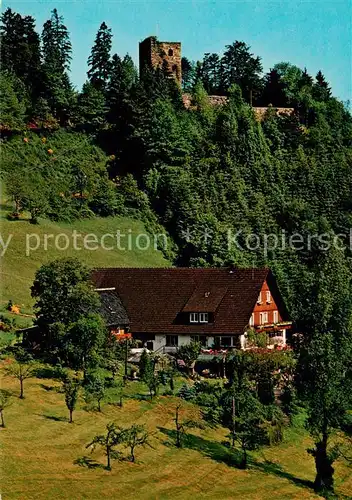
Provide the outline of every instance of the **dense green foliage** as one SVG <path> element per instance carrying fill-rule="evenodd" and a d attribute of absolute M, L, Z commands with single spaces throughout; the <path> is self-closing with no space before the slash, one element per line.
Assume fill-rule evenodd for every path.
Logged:
<path fill-rule="evenodd" d="M 76 369 L 86 371 L 97 364 L 107 341 L 107 331 L 105 323 L 99 312 L 101 306 L 99 296 L 95 291 L 91 282 L 89 269 L 82 265 L 78 259 L 67 258 L 55 261 L 43 266 L 37 271 L 36 276 L 32 289 L 32 294 L 36 301 L 36 321 L 39 331 L 34 341 L 45 356 L 52 360 L 60 361 Z"/>
<path fill-rule="evenodd" d="M 14 201 L 14 219 L 27 210 L 35 223 L 42 215 L 56 220 L 97 215 L 105 216 L 131 211 L 145 222 L 150 231 L 167 231 L 174 243 L 168 254 L 177 265 L 196 266 L 271 266 L 296 327 L 305 336 L 297 344 L 296 386 L 286 389 L 289 395 L 297 391 L 308 412 L 307 426 L 315 441 L 314 455 L 317 469 L 316 489 L 333 488 L 333 455 L 328 450 L 330 436 L 334 430 L 343 427 L 347 411 L 351 406 L 350 394 L 352 350 L 351 329 L 351 251 L 350 230 L 352 218 L 352 118 L 346 106 L 335 98 L 322 72 L 313 77 L 307 71 L 286 62 L 279 62 L 264 76 L 261 61 L 244 42 L 236 41 L 225 48 L 224 54 L 206 54 L 203 60 L 194 64 L 183 58 L 183 89 L 191 94 L 191 108 L 183 108 L 181 88 L 165 74 L 165 68 L 144 71 L 139 78 L 130 56 L 110 55 L 112 34 L 105 22 L 100 27 L 89 60 L 88 80 L 79 93 L 73 89 L 68 73 L 72 50 L 68 31 L 57 11 L 53 11 L 40 36 L 35 31 L 33 18 L 17 14 L 8 9 L 2 15 L 1 42 L 2 70 L 0 80 L 2 117 L 4 177 L 7 191 Z M 40 283 L 52 269 L 48 266 L 39 272 L 34 288 L 39 310 L 38 322 L 45 322 L 52 346 L 73 366 L 84 369 L 86 356 L 94 366 L 101 345 L 102 329 L 91 302 L 88 310 L 92 315 L 82 319 L 80 308 L 90 294 L 85 284 L 73 283 L 76 296 L 65 289 L 66 269 L 57 281 L 49 280 L 55 291 L 44 305 L 47 290 Z M 269 421 L 262 407 L 272 404 L 272 389 L 268 375 L 273 368 L 262 363 L 259 381 L 239 402 L 243 416 L 243 425 L 236 434 L 249 441 L 246 420 Z M 143 377 L 152 397 L 157 391 L 159 382 L 150 366 Z M 78 340 L 91 330 L 96 332 L 94 345 L 80 350 Z M 226 105 L 211 107 L 207 93 L 227 95 Z M 269 105 L 266 115 L 260 121 L 250 104 Z M 275 106 L 291 106 L 294 113 L 277 115 Z M 67 300 L 78 305 L 67 315 Z M 65 293 L 59 305 L 55 293 Z M 292 409 L 293 401 L 290 395 L 286 406 Z"/>

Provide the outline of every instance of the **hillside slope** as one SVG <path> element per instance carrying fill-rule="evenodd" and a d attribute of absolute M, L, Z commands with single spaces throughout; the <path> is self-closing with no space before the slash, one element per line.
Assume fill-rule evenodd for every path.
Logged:
<path fill-rule="evenodd" d="M 3 380 L 3 387 L 14 392 L 13 403 L 5 412 L 6 429 L 1 431 L 3 442 L 3 479 L 2 490 L 5 498 L 38 499 L 79 499 L 116 498 L 133 499 L 236 499 L 269 500 L 276 498 L 283 500 L 323 498 L 314 494 L 312 487 L 314 476 L 314 461 L 305 450 L 312 444 L 302 427 L 288 430 L 285 441 L 278 446 L 251 453 L 250 470 L 241 470 L 234 466 L 238 452 L 231 453 L 221 442 L 225 439 L 226 430 L 222 428 L 198 430 L 192 428 L 182 450 L 175 448 L 174 414 L 179 398 L 160 396 L 151 403 L 147 400 L 126 399 L 122 409 L 113 404 L 104 404 L 101 413 L 85 411 L 81 400 L 74 415 L 74 424 L 68 424 L 63 394 L 58 393 L 53 386 L 59 385 L 50 379 L 31 379 L 25 382 L 25 400 L 16 397 L 18 393 L 18 381 L 8 377 Z M 150 432 L 152 448 L 136 448 L 136 464 L 114 461 L 111 473 L 101 468 L 91 469 L 80 467 L 73 462 L 85 454 L 94 462 L 105 463 L 105 458 L 99 449 L 93 455 L 85 448 L 95 434 L 103 432 L 107 423 L 112 421 L 124 427 L 136 423 L 146 425 Z M 351 487 L 351 479 L 348 468 L 339 460 L 336 464 L 336 487 L 340 498 L 346 498 Z M 135 390 L 140 398 L 146 397 L 146 388 L 138 382 L 132 382 L 124 389 L 128 393 Z"/>
<path fill-rule="evenodd" d="M 160 251 L 154 249 L 153 241 L 147 250 L 142 249 L 146 241 L 145 236 L 139 239 L 139 249 L 136 240 L 140 234 L 148 234 L 142 222 L 126 217 L 112 217 L 77 220 L 72 223 L 52 222 L 41 218 L 39 225 L 31 225 L 28 220 L 11 221 L 7 220 L 6 216 L 10 209 L 8 201 L 4 198 L 0 211 L 1 239 L 6 242 L 11 237 L 10 243 L 1 259 L 1 311 L 10 299 L 20 306 L 22 313 L 30 313 L 34 302 L 30 296 L 30 287 L 33 281 L 35 272 L 42 264 L 55 259 L 65 257 L 77 257 L 90 267 L 161 267 L 170 265 Z M 110 250 L 104 250 L 101 245 L 101 237 L 106 234 L 115 234 L 119 230 L 121 235 L 119 250 L 116 240 L 110 237 L 103 241 L 106 247 L 115 247 Z M 93 249 L 84 248 L 83 237 L 89 234 L 95 235 L 99 243 L 89 243 L 88 247 Z M 81 236 L 77 237 L 76 248 L 72 237 L 74 230 Z M 67 245 L 69 241 L 68 250 L 59 250 Z"/>

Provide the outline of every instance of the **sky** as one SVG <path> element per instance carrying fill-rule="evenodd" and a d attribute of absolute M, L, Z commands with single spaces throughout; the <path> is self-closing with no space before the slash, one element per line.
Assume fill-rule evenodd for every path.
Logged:
<path fill-rule="evenodd" d="M 31 15 L 36 19 L 37 30 L 41 31 L 43 23 L 48 19 L 53 8 L 57 8 L 70 32 L 73 49 L 71 68 L 71 80 L 79 90 L 86 79 L 87 61 L 99 25 L 104 21 L 113 31 L 113 51 L 122 56 L 129 53 L 138 65 L 138 43 L 147 36 L 155 35 L 162 41 L 180 41 L 182 45 L 182 55 L 192 60 L 198 60 L 207 52 L 222 53 L 226 45 L 238 40 L 246 42 L 253 53 L 261 58 L 265 72 L 278 62 L 287 61 L 302 68 L 306 67 L 309 73 L 315 75 L 320 68 L 332 86 L 333 95 L 344 101 L 352 99 L 352 0 L 275 0 L 168 0 L 41 0 L 31 1 L 3 0 L 2 11 L 8 7 L 23 15 Z"/>

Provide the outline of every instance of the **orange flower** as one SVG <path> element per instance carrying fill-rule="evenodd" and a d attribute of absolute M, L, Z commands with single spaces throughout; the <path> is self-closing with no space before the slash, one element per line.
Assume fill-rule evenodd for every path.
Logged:
<path fill-rule="evenodd" d="M 51 154 L 53 154 L 54 151 L 52 149 L 48 149 L 48 153 Z"/>
<path fill-rule="evenodd" d="M 23 140 L 26 144 L 27 143 L 29 142 L 29 139 L 26 137 L 24 137 Z"/>
<path fill-rule="evenodd" d="M 19 306 L 15 305 L 13 305 L 12 304 L 11 309 L 10 311 L 15 314 L 19 314 L 20 313 L 20 309 Z"/>

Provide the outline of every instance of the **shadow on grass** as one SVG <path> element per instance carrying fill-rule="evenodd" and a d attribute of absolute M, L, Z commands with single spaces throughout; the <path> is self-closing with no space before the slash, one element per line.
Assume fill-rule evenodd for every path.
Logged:
<path fill-rule="evenodd" d="M 215 441 L 211 441 L 192 434 L 186 434 L 183 438 L 183 447 L 199 451 L 204 455 L 212 459 L 226 464 L 230 466 L 238 467 L 241 460 L 241 453 L 237 450 L 232 450 Z M 160 427 L 158 428 L 161 432 L 170 438 L 171 441 L 167 441 L 165 444 L 169 446 L 175 443 L 176 439 L 176 431 Z"/>
<path fill-rule="evenodd" d="M 68 418 L 66 417 L 51 415 L 44 414 L 40 415 L 47 419 L 59 422 L 68 422 Z"/>
<path fill-rule="evenodd" d="M 270 461 L 265 460 L 264 462 L 260 462 L 252 458 L 249 461 L 250 467 L 257 470 L 261 470 L 262 472 L 280 477 L 288 480 L 300 487 L 308 488 L 313 490 L 314 485 L 313 481 L 311 481 L 299 478 L 288 472 L 283 469 L 281 465 Z"/>
<path fill-rule="evenodd" d="M 86 467 L 90 469 L 105 469 L 106 467 L 102 464 L 99 463 L 95 461 L 91 458 L 87 456 L 81 456 L 83 457 L 78 457 L 73 463 L 82 467 Z"/>
<path fill-rule="evenodd" d="M 60 387 L 45 385 L 47 384 L 39 384 L 41 388 L 48 392 L 54 392 L 58 393 L 61 392 L 61 388 Z"/>
<path fill-rule="evenodd" d="M 233 467 L 240 468 L 242 454 L 239 450 L 229 448 L 215 441 L 207 440 L 201 437 L 190 434 L 185 435 L 183 441 L 183 447 L 201 452 L 204 455 L 216 461 L 221 462 Z M 299 478 L 286 471 L 279 465 L 273 462 L 269 461 L 260 462 L 252 457 L 248 456 L 248 470 L 259 470 L 264 473 L 272 475 L 286 479 L 300 487 L 313 489 L 313 482 Z M 169 437 L 171 441 L 164 443 L 169 446 L 175 443 L 176 439 L 176 431 L 160 427 L 158 429 L 164 434 Z"/>
<path fill-rule="evenodd" d="M 130 399 L 134 399 L 140 401 L 144 401 L 153 402 L 155 398 L 155 395 L 151 401 L 150 395 L 145 394 L 141 394 L 137 393 L 136 394 L 132 394 L 127 396 L 129 400 Z"/>
<path fill-rule="evenodd" d="M 62 371 L 57 367 L 53 367 L 48 365 L 37 368 L 35 371 L 35 374 L 37 378 L 42 379 L 48 379 L 61 380 L 62 378 Z"/>

